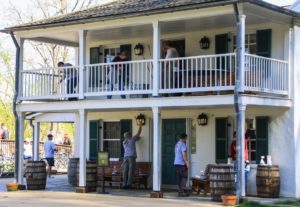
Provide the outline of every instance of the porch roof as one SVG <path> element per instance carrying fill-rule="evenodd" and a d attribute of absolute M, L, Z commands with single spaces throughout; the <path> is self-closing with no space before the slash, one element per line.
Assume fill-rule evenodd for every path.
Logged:
<path fill-rule="evenodd" d="M 209 7 L 226 5 L 234 3 L 250 3 L 258 6 L 296 18 L 300 21 L 300 13 L 284 8 L 273 5 L 260 0 L 175 0 L 127 0 L 118 0 L 110 3 L 97 6 L 88 9 L 75 12 L 68 14 L 45 19 L 33 22 L 23 24 L 7 28 L 1 32 L 19 31 L 36 29 L 68 25 L 84 23 L 89 23 L 98 21 L 118 19 L 122 18 L 158 14 L 169 12 L 183 11 L 185 10 L 203 8 Z"/>

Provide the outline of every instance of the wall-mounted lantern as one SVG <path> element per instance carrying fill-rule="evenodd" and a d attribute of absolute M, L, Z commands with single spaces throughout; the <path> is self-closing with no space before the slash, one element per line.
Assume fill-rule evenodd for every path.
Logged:
<path fill-rule="evenodd" d="M 138 126 L 142 126 L 145 125 L 145 116 L 143 114 L 139 114 L 136 118 L 136 123 Z"/>
<path fill-rule="evenodd" d="M 210 41 L 208 37 L 204 36 L 204 38 L 203 36 L 199 42 L 200 46 L 201 49 L 209 49 L 210 43 Z"/>
<path fill-rule="evenodd" d="M 199 127 L 200 125 L 203 126 L 204 126 L 208 124 L 208 116 L 206 114 L 202 113 L 198 116 L 197 120 L 198 122 Z"/>
<path fill-rule="evenodd" d="M 143 55 L 143 52 L 144 48 L 142 44 L 139 43 L 134 47 L 134 51 L 135 55 L 139 55 L 137 56 L 142 55 Z"/>

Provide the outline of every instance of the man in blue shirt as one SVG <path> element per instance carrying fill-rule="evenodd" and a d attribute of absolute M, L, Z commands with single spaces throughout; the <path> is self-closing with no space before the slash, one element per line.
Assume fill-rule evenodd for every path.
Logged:
<path fill-rule="evenodd" d="M 174 164 L 176 168 L 178 181 L 178 195 L 181 196 L 189 196 L 188 190 L 187 192 L 186 189 L 186 185 L 188 176 L 189 162 L 187 158 L 187 148 L 186 146 L 187 134 L 183 133 L 180 136 L 180 140 L 176 143 L 175 148 L 175 157 Z"/>
<path fill-rule="evenodd" d="M 140 140 L 140 136 L 142 129 L 142 127 L 140 126 L 136 135 L 132 136 L 131 132 L 125 132 L 124 135 L 125 140 L 123 141 L 124 153 L 123 170 L 123 188 L 126 189 L 130 189 L 134 178 L 135 168 L 137 155 L 136 151 L 136 147 L 135 145 L 136 141 Z"/>
<path fill-rule="evenodd" d="M 54 152 L 57 151 L 57 150 L 54 143 L 52 142 L 53 136 L 52 134 L 48 134 L 48 140 L 44 143 L 44 147 L 45 157 L 47 161 L 48 165 L 48 171 L 47 169 L 48 178 L 54 178 L 52 177 L 51 176 L 51 170 L 54 165 Z"/>

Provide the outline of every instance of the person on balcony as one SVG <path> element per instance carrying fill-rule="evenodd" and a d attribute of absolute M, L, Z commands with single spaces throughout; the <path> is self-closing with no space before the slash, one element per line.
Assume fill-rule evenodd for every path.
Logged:
<path fill-rule="evenodd" d="M 162 87 L 165 89 L 169 89 L 173 88 L 173 71 L 176 66 L 176 62 L 175 60 L 174 65 L 172 61 L 165 61 L 164 68 L 164 69 L 162 72 Z M 173 45 L 171 41 L 166 41 L 163 48 L 166 55 L 165 54 L 165 59 L 168 59 L 175 58 L 179 57 L 179 54 L 177 50 Z"/>
<path fill-rule="evenodd" d="M 123 188 L 126 189 L 130 189 L 132 186 L 133 181 L 135 172 L 136 158 L 137 158 L 136 147 L 135 145 L 136 141 L 140 140 L 140 136 L 142 131 L 142 127 L 140 126 L 136 135 L 132 136 L 132 133 L 130 132 L 125 132 L 124 135 L 125 140 L 123 141 L 124 153 L 124 158 L 122 166 L 123 168 Z"/>
<path fill-rule="evenodd" d="M 57 66 L 58 66 L 60 70 L 62 70 L 63 77 L 60 81 L 59 83 L 60 83 L 64 80 L 66 81 L 67 87 L 66 86 L 67 91 L 67 95 L 72 94 L 76 94 L 76 90 L 75 90 L 78 84 L 78 76 L 77 72 L 78 72 L 76 68 L 61 68 L 64 67 L 70 67 L 73 65 L 69 63 L 59 62 L 58 62 Z M 67 99 L 70 100 L 77 100 L 77 98 L 73 97 L 71 97 Z"/>
<path fill-rule="evenodd" d="M 175 148 L 175 157 L 174 164 L 177 172 L 178 190 L 178 196 L 189 196 L 189 191 L 186 186 L 188 177 L 189 162 L 187 158 L 187 152 L 186 141 L 188 137 L 187 134 L 183 133 L 182 133 L 178 142 L 176 143 Z"/>
<path fill-rule="evenodd" d="M 121 91 L 125 90 L 125 86 L 128 86 L 129 80 L 129 65 L 127 64 L 115 64 L 111 66 L 109 74 L 110 76 L 109 91 L 113 91 L 115 82 L 116 77 L 117 78 L 119 91 Z M 128 61 L 128 51 L 122 51 L 120 54 L 115 57 L 112 61 L 113 63 L 117 62 L 121 62 Z M 112 97 L 110 94 L 106 97 L 109 99 L 113 98 Z M 121 98 L 124 99 L 127 97 L 125 95 L 121 95 Z"/>

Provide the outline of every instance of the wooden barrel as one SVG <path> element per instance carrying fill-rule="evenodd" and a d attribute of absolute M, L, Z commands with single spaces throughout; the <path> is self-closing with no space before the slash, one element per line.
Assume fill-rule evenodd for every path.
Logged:
<path fill-rule="evenodd" d="M 87 187 L 89 192 L 93 192 L 96 191 L 97 183 L 97 165 L 96 161 L 86 161 L 86 187 Z M 79 165 L 78 163 L 77 170 L 77 185 L 79 185 Z"/>
<path fill-rule="evenodd" d="M 41 190 L 45 189 L 46 185 L 46 180 L 47 176 L 46 169 L 46 163 L 43 161 L 27 161 L 25 170 L 25 174 L 27 185 L 27 190 Z"/>
<path fill-rule="evenodd" d="M 233 165 L 212 165 L 210 171 L 209 177 L 211 193 L 211 200 L 214 201 L 221 201 L 221 196 L 227 194 L 234 194 L 234 170 Z"/>
<path fill-rule="evenodd" d="M 277 198 L 279 197 L 280 187 L 280 175 L 279 166 L 275 165 L 271 166 L 267 166 L 259 165 L 257 167 L 256 181 L 257 191 L 257 196 L 259 197 L 272 198 Z"/>
<path fill-rule="evenodd" d="M 67 170 L 68 178 L 68 183 L 72 185 L 73 186 L 77 186 L 77 175 L 76 177 L 77 171 L 77 167 L 79 162 L 79 158 L 69 158 L 68 167 L 68 172 Z"/>

